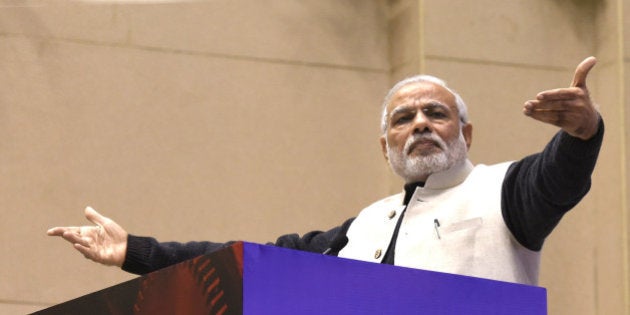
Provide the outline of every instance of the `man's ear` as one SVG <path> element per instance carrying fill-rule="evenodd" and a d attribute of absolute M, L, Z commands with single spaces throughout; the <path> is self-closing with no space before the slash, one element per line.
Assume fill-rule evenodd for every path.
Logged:
<path fill-rule="evenodd" d="M 379 139 L 381 145 L 382 153 L 386 161 L 388 161 L 387 148 L 387 146 L 386 135 L 382 135 Z"/>
<path fill-rule="evenodd" d="M 470 149 L 470 147 L 472 143 L 472 137 L 473 127 L 471 123 L 466 123 L 462 128 L 462 133 L 466 143 L 467 148 Z"/>

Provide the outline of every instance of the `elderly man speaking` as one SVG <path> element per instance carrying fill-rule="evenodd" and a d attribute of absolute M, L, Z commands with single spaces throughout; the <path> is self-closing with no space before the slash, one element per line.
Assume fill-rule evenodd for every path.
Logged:
<path fill-rule="evenodd" d="M 466 156 L 472 141 L 472 125 L 468 122 L 466 105 L 460 96 L 438 78 L 422 75 L 405 79 L 394 86 L 386 96 L 383 105 L 381 146 L 383 154 L 394 172 L 405 180 L 404 191 L 376 202 L 340 226 L 324 232 L 314 231 L 301 236 L 294 234 L 280 236 L 273 245 L 313 252 L 322 252 L 348 258 L 533 285 L 537 284 L 541 249 L 544 241 L 567 211 L 573 208 L 590 189 L 591 177 L 602 143 L 604 130 L 603 122 L 589 95 L 585 79 L 597 61 L 592 56 L 578 64 L 571 87 L 543 91 L 524 104 L 523 111 L 526 116 L 561 128 L 542 152 L 528 156 L 518 161 L 489 165 L 473 165 Z M 68 241 L 87 258 L 106 265 L 115 265 L 131 273 L 144 274 L 224 247 L 228 244 L 208 242 L 159 242 L 153 238 L 128 234 L 121 226 L 88 206 L 84 214 L 95 226 L 57 227 L 48 230 L 48 235 L 59 236 Z"/>

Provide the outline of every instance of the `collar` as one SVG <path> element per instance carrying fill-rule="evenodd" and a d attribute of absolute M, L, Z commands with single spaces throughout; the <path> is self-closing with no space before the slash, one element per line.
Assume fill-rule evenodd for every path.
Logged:
<path fill-rule="evenodd" d="M 427 178 L 424 188 L 428 189 L 432 189 L 436 190 L 449 188 L 461 184 L 467 177 L 474 168 L 473 164 L 467 159 L 444 171 L 432 174 Z"/>
<path fill-rule="evenodd" d="M 427 188 L 435 190 L 444 189 L 456 186 L 463 182 L 474 168 L 473 163 L 466 159 L 447 170 L 432 174 L 428 178 L 426 182 L 417 182 L 406 184 L 404 186 L 403 194 L 397 195 L 403 198 L 402 204 L 406 206 L 417 189 Z"/>

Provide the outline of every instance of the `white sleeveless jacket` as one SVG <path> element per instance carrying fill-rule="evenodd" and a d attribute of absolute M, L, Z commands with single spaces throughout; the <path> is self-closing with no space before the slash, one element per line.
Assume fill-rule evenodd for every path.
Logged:
<path fill-rule="evenodd" d="M 433 174 L 427 180 L 424 187 L 418 187 L 410 200 L 400 228 L 396 245 L 395 258 L 395 265 L 415 268 L 533 285 L 537 285 L 540 260 L 540 252 L 529 250 L 518 243 L 507 227 L 502 216 L 501 205 L 501 190 L 504 177 L 510 163 L 504 163 L 490 166 L 482 165 L 473 166 L 469 160 L 444 172 Z M 398 219 L 403 209 L 403 194 L 398 194 L 381 200 L 364 209 L 352 223 L 347 234 L 350 242 L 339 252 L 339 257 L 349 258 L 380 263 L 392 237 Z"/>

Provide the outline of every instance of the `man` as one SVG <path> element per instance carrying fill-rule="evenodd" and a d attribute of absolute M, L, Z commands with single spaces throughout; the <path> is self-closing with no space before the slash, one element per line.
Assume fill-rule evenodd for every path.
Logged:
<path fill-rule="evenodd" d="M 320 253 L 325 251 L 343 257 L 528 284 L 537 284 L 540 254 L 543 242 L 565 213 L 575 206 L 590 188 L 590 179 L 603 137 L 603 123 L 588 93 L 586 77 L 597 61 L 591 56 L 578 65 L 571 87 L 544 91 L 525 103 L 523 113 L 530 117 L 562 128 L 543 151 L 516 162 L 475 166 L 466 158 L 472 139 L 472 126 L 467 119 L 466 107 L 460 96 L 434 76 L 416 76 L 396 84 L 384 99 L 381 144 L 383 153 L 394 172 L 405 180 L 404 193 L 385 198 L 364 209 L 358 216 L 331 230 L 310 232 L 301 237 L 296 234 L 282 236 L 274 244 L 278 246 Z M 116 223 L 88 207 L 85 216 L 97 226 L 51 228 L 47 233 L 52 236 L 62 236 L 87 258 L 103 264 L 118 266 L 127 271 L 140 274 L 150 272 L 226 246 L 226 244 L 206 242 L 174 243 L 159 243 L 154 238 L 130 235 Z M 347 236 L 348 243 L 338 242 Z"/>

